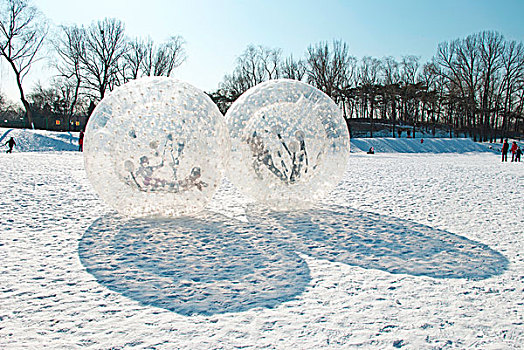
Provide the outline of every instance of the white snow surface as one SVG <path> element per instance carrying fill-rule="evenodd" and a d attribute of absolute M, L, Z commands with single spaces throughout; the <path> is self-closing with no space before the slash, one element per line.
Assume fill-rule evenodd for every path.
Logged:
<path fill-rule="evenodd" d="M 80 152 L 19 152 L 16 148 L 13 154 L 0 153 L 0 172 L 3 177 L 0 196 L 0 348 L 105 349 L 353 349 L 455 349 L 521 349 L 524 339 L 523 163 L 501 163 L 498 155 L 491 152 L 449 153 L 352 153 L 343 181 L 328 198 L 311 210 L 273 213 L 240 194 L 226 179 L 205 212 L 195 216 L 168 220 L 157 219 L 139 220 L 119 217 L 97 197 L 86 177 Z M 35 142 L 32 149 L 41 150 Z"/>

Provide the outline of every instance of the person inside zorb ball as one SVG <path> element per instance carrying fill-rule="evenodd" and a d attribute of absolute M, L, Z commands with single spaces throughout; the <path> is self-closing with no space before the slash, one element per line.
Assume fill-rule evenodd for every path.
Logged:
<path fill-rule="evenodd" d="M 214 103 L 201 91 L 191 85 L 172 78 L 160 77 L 147 77 L 130 82 L 116 89 L 99 103 L 93 112 L 86 127 L 84 153 L 85 166 L 89 180 L 102 199 L 122 214 L 138 217 L 151 216 L 172 217 L 194 213 L 203 209 L 213 195 L 221 181 L 229 152 L 229 139 L 223 117 Z"/>
<path fill-rule="evenodd" d="M 328 194 L 340 181 L 345 171 L 349 157 L 349 134 L 346 123 L 338 106 L 325 94 L 312 86 L 295 80 L 277 79 L 260 84 L 248 90 L 235 101 L 226 114 L 226 123 L 230 132 L 231 144 L 230 164 L 227 175 L 230 181 L 243 192 L 275 209 L 286 209 L 308 207 Z"/>

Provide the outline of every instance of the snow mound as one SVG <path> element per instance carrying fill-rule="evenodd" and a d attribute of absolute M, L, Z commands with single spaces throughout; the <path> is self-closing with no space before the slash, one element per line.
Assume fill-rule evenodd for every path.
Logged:
<path fill-rule="evenodd" d="M 447 138 L 440 138 L 422 139 L 409 139 L 386 138 L 351 138 L 351 152 L 367 152 L 372 146 L 377 153 L 459 153 L 482 152 L 489 152 L 498 153 L 500 148 L 499 144 L 478 143 L 466 138 L 457 138 L 453 139 Z"/>
<path fill-rule="evenodd" d="M 61 132 L 42 130 L 20 129 L 14 129 L 0 128 L 0 144 L 2 148 L 6 148 L 5 143 L 11 137 L 13 137 L 16 143 L 13 152 L 38 152 L 61 151 L 78 151 L 78 132 Z"/>

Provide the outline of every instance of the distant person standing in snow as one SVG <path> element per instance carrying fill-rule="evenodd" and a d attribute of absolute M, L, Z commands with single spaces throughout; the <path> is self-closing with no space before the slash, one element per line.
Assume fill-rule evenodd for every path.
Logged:
<path fill-rule="evenodd" d="M 12 153 L 13 148 L 16 144 L 16 143 L 13 138 L 12 136 L 4 145 L 8 145 L 9 149 L 5 152 L 8 153 Z"/>
<path fill-rule="evenodd" d="M 512 143 L 512 146 L 510 150 L 512 154 L 512 158 L 511 162 L 514 162 L 515 160 L 515 154 L 517 150 L 518 146 L 516 142 L 514 140 Z"/>
<path fill-rule="evenodd" d="M 515 154 L 515 160 L 516 162 L 520 162 L 521 160 L 522 151 L 520 147 L 521 146 L 518 146 L 516 151 Z"/>
<path fill-rule="evenodd" d="M 79 151 L 82 152 L 83 150 L 83 146 L 84 132 L 82 131 L 80 131 L 79 138 L 79 142 L 78 140 L 79 146 Z"/>
<path fill-rule="evenodd" d="M 507 139 L 505 139 L 502 146 L 502 162 L 506 161 L 507 163 L 507 154 L 509 149 L 509 145 Z"/>

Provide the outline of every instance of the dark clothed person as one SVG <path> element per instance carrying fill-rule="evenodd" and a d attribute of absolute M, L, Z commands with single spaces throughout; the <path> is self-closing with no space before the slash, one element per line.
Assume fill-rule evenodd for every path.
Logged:
<path fill-rule="evenodd" d="M 504 140 L 502 147 L 502 162 L 507 162 L 507 154 L 509 149 L 509 145 L 506 138 L 506 140 Z"/>
<path fill-rule="evenodd" d="M 16 144 L 16 143 L 13 138 L 12 136 L 5 144 L 6 145 L 8 145 L 9 149 L 5 152 L 8 153 L 12 153 L 13 148 Z"/>

